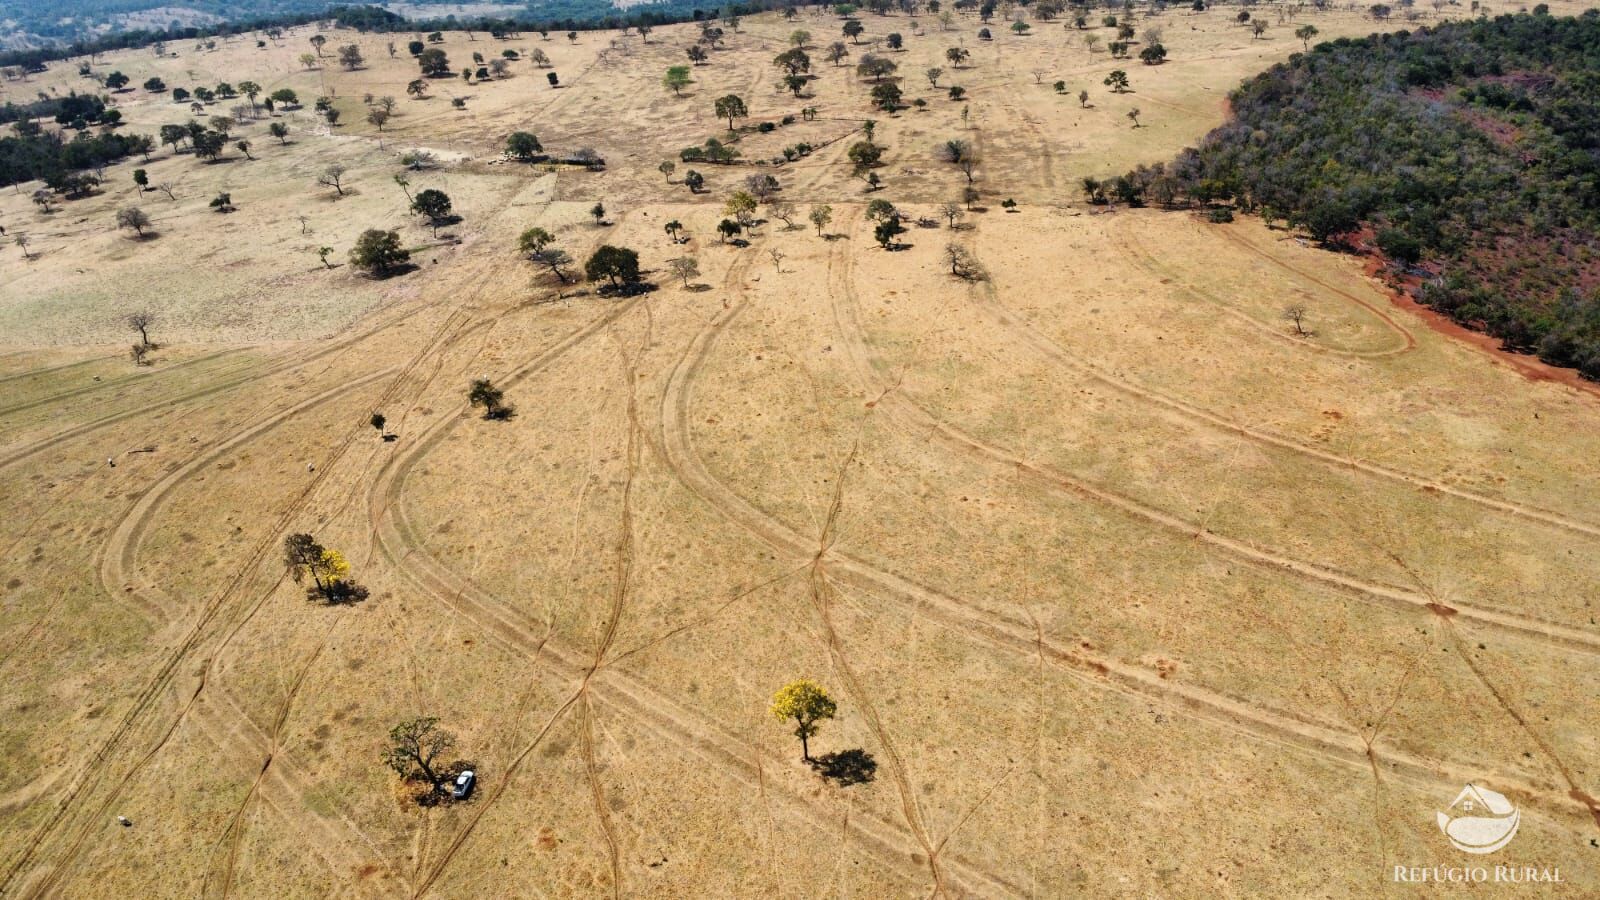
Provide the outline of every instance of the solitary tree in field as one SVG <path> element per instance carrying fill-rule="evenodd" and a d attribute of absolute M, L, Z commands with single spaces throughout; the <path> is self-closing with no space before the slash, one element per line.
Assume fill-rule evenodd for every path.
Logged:
<path fill-rule="evenodd" d="M 585 275 L 590 281 L 608 280 L 612 288 L 622 288 L 640 283 L 642 277 L 637 252 L 630 249 L 608 245 L 603 245 L 591 255 L 585 265 Z"/>
<path fill-rule="evenodd" d="M 813 207 L 808 215 L 808 219 L 815 227 L 819 237 L 823 236 L 823 230 L 832 220 L 832 209 L 830 205 L 822 204 Z"/>
<path fill-rule="evenodd" d="M 938 149 L 938 158 L 942 161 L 953 165 L 963 172 L 969 184 L 973 182 L 975 169 L 978 162 L 978 156 L 977 152 L 970 142 L 964 139 L 952 139 L 944 142 Z"/>
<path fill-rule="evenodd" d="M 1294 33 L 1296 37 L 1302 40 L 1304 49 L 1309 51 L 1309 41 L 1320 33 L 1314 25 L 1309 24 L 1305 24 L 1296 29 Z"/>
<path fill-rule="evenodd" d="M 401 722 L 392 728 L 389 734 L 389 745 L 382 753 L 382 760 L 406 781 L 427 781 L 434 796 L 444 794 L 445 784 L 452 774 L 445 770 L 441 757 L 453 750 L 456 744 L 454 735 L 439 728 L 437 717 L 419 717 Z"/>
<path fill-rule="evenodd" d="M 669 269 L 675 276 L 680 277 L 685 288 L 689 287 L 689 279 L 700 275 L 700 271 L 696 260 L 692 257 L 685 256 L 670 260 L 668 264 Z"/>
<path fill-rule="evenodd" d="M 1306 307 L 1299 305 L 1291 305 L 1284 310 L 1284 317 L 1292 323 L 1298 336 L 1305 337 L 1311 334 L 1303 325 L 1307 312 Z"/>
<path fill-rule="evenodd" d="M 1138 107 L 1133 107 L 1127 111 L 1126 116 L 1128 118 L 1132 121 L 1134 129 L 1140 127 L 1139 117 L 1141 113 Z"/>
<path fill-rule="evenodd" d="M 513 158 L 522 161 L 531 161 L 544 151 L 542 145 L 535 135 L 524 131 L 517 131 L 508 136 L 506 146 L 506 153 Z"/>
<path fill-rule="evenodd" d="M 671 241 L 675 245 L 681 242 L 679 236 L 683 230 L 683 226 L 680 221 L 673 219 L 664 224 L 664 231 L 668 234 Z"/>
<path fill-rule="evenodd" d="M 343 164 L 335 163 L 328 166 L 318 178 L 318 183 L 324 186 L 333 186 L 341 197 L 345 195 L 342 184 L 342 180 L 348 170 Z"/>
<path fill-rule="evenodd" d="M 315 34 L 308 39 L 316 52 L 318 57 L 321 57 L 323 48 L 327 41 L 326 36 L 319 34 Z"/>
<path fill-rule="evenodd" d="M 748 113 L 745 103 L 741 98 L 733 94 L 729 94 L 717 99 L 714 105 L 715 112 L 717 116 L 728 120 L 728 127 L 731 132 L 735 130 L 734 119 L 746 117 Z"/>
<path fill-rule="evenodd" d="M 151 222 L 149 218 L 142 210 L 135 206 L 130 206 L 119 210 L 116 215 L 116 220 L 119 227 L 133 229 L 141 239 L 144 235 L 144 229 L 150 226 Z"/>
<path fill-rule="evenodd" d="M 331 270 L 334 266 L 329 262 L 329 258 L 334 251 L 333 247 L 323 246 L 318 248 L 317 252 L 320 260 L 324 267 Z"/>
<path fill-rule="evenodd" d="M 700 192 L 703 188 L 704 184 L 704 176 L 700 173 L 694 170 L 688 170 L 683 180 L 684 185 L 688 187 L 692 194 Z"/>
<path fill-rule="evenodd" d="M 953 201 L 942 204 L 940 208 L 940 215 L 947 219 L 948 227 L 953 230 L 956 226 L 957 220 L 963 217 L 965 212 L 961 204 Z"/>
<path fill-rule="evenodd" d="M 429 187 L 417 193 L 411 204 L 411 208 L 413 212 L 426 216 L 435 235 L 440 224 L 449 220 L 452 208 L 452 201 L 445 192 Z"/>
<path fill-rule="evenodd" d="M 1080 108 L 1087 108 L 1087 102 L 1089 98 L 1089 95 L 1086 89 L 1084 90 L 1080 90 L 1078 97 L 1080 104 Z"/>
<path fill-rule="evenodd" d="M 1253 39 L 1259 39 L 1268 29 L 1268 22 L 1258 19 L 1252 22 Z"/>
<path fill-rule="evenodd" d="M 570 254 L 553 246 L 555 237 L 546 230 L 538 226 L 527 229 L 519 238 L 519 249 L 530 261 L 548 268 L 562 283 L 567 280 L 562 268 L 571 264 Z"/>
<path fill-rule="evenodd" d="M 398 232 L 392 230 L 368 229 L 357 240 L 355 246 L 348 252 L 352 265 L 375 276 L 383 276 L 393 272 L 409 260 L 411 254 L 401 245 Z"/>
<path fill-rule="evenodd" d="M 358 45 L 348 44 L 339 48 L 338 55 L 340 65 L 348 71 L 353 71 L 362 67 L 364 63 L 364 58 Z"/>
<path fill-rule="evenodd" d="M 385 123 L 389 120 L 391 113 L 380 107 L 374 107 L 368 111 L 367 118 L 367 122 L 373 125 L 382 133 Z"/>
<path fill-rule="evenodd" d="M 834 718 L 838 706 L 825 689 L 815 682 L 808 679 L 798 679 L 786 685 L 774 695 L 770 709 L 772 716 L 779 721 L 793 721 L 796 727 L 794 732 L 802 744 L 802 759 L 807 762 L 812 761 L 809 753 L 809 738 L 815 735 L 820 728 L 820 721 Z"/>
<path fill-rule="evenodd" d="M 350 564 L 339 551 L 327 548 L 316 541 L 311 534 L 297 533 L 286 537 L 284 543 L 285 561 L 296 584 L 310 578 L 313 584 L 308 590 L 308 597 L 330 603 L 365 599 L 367 591 L 350 580 Z"/>
<path fill-rule="evenodd" d="M 485 419 L 496 420 L 508 418 L 513 408 L 504 403 L 503 391 L 486 378 L 476 378 L 469 385 L 468 397 L 470 405 L 474 407 L 483 406 Z"/>
<path fill-rule="evenodd" d="M 664 176 L 669 184 L 671 183 L 671 177 L 674 172 L 676 167 L 674 162 L 667 160 L 659 164 L 658 169 Z"/>
<path fill-rule="evenodd" d="M 681 89 L 691 83 L 690 70 L 689 66 L 672 66 L 667 69 L 663 79 L 663 85 L 672 90 L 675 96 L 681 96 Z"/>
<path fill-rule="evenodd" d="M 937 88 L 938 79 L 943 76 L 944 71 L 942 67 L 929 67 L 925 72 L 926 77 L 932 87 Z"/>
<path fill-rule="evenodd" d="M 381 436 L 385 434 L 386 422 L 386 417 L 380 412 L 374 411 L 369 418 L 369 423 Z"/>
<path fill-rule="evenodd" d="M 141 345 L 153 348 L 157 346 L 149 339 L 148 330 L 154 326 L 157 320 L 156 316 L 152 313 L 147 311 L 138 311 L 127 316 L 126 321 L 128 325 L 139 333 Z"/>
<path fill-rule="evenodd" d="M 31 240 L 24 234 L 19 234 L 14 235 L 13 242 L 19 249 L 22 253 L 25 259 L 31 260 L 32 257 L 28 249 Z"/>
<path fill-rule="evenodd" d="M 1103 83 L 1107 86 L 1111 88 L 1113 92 L 1120 93 L 1126 92 L 1129 88 L 1129 80 L 1125 71 L 1120 70 L 1114 70 L 1105 78 Z"/>
<path fill-rule="evenodd" d="M 960 69 L 962 65 L 971 55 L 969 51 L 961 47 L 951 47 L 946 50 L 945 57 L 952 65 L 955 69 Z"/>

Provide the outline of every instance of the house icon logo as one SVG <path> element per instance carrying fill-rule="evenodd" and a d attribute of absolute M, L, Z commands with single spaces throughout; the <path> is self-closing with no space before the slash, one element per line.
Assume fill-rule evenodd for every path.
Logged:
<path fill-rule="evenodd" d="M 1501 849 L 1513 839 L 1520 824 L 1520 811 L 1502 794 L 1468 783 L 1445 812 L 1436 812 L 1437 822 L 1441 830 L 1456 849 L 1473 854 L 1488 854 Z"/>

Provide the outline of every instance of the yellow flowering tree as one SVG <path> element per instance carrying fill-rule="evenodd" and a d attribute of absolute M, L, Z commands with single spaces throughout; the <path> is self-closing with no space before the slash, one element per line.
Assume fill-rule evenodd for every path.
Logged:
<path fill-rule="evenodd" d="M 307 533 L 289 535 L 285 540 L 285 561 L 295 582 L 302 583 L 308 576 L 313 583 L 312 596 L 331 603 L 365 598 L 366 590 L 350 581 L 351 566 L 341 552 L 323 546 Z"/>
<path fill-rule="evenodd" d="M 793 721 L 796 726 L 794 733 L 801 739 L 803 760 L 810 762 L 808 739 L 819 730 L 821 720 L 834 718 L 838 706 L 823 687 L 809 679 L 801 678 L 788 683 L 774 695 L 770 711 L 774 718 L 780 721 Z"/>

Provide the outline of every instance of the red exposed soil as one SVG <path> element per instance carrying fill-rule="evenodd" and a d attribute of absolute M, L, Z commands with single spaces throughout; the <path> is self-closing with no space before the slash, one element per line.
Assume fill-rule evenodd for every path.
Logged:
<path fill-rule="evenodd" d="M 1413 312 L 1434 331 L 1474 347 L 1498 362 L 1508 366 L 1529 380 L 1559 383 L 1600 397 L 1600 385 L 1583 378 L 1576 370 L 1549 365 L 1532 356 L 1505 350 L 1499 340 L 1485 333 L 1469 329 L 1443 314 L 1416 301 L 1411 292 L 1418 286 L 1415 277 L 1384 276 L 1383 271 L 1386 261 L 1374 249 L 1366 253 L 1366 273 L 1388 285 L 1391 298 L 1395 305 Z M 1395 280 L 1401 281 L 1402 287 L 1395 287 Z"/>

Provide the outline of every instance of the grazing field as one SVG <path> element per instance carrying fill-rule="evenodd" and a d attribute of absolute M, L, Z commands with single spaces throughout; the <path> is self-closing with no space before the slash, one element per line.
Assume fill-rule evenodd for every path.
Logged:
<path fill-rule="evenodd" d="M 9 896 L 1433 896 L 1436 885 L 1396 882 L 1397 867 L 1529 866 L 1560 881 L 1482 887 L 1495 895 L 1593 896 L 1600 887 L 1600 501 L 1600 397 L 1581 386 L 1536 378 L 1397 305 L 1357 262 L 1260 223 L 1086 203 L 1081 181 L 1168 159 L 1224 119 L 1229 89 L 1303 46 L 1294 30 L 1313 23 L 1321 40 L 1390 28 L 1353 11 L 1254 12 L 1271 27 L 1255 36 L 1231 6 L 1134 18 L 1163 31 L 1164 65 L 1109 58 L 1114 29 L 1035 19 L 1028 35 L 966 16 L 866 16 L 859 45 L 830 11 L 746 18 L 675 93 L 660 83 L 700 32 L 689 24 L 630 35 L 443 35 L 453 69 L 517 49 L 506 79 L 437 78 L 414 100 L 408 37 L 327 32 L 326 58 L 303 65 L 313 31 L 98 57 L 93 70 L 129 75 L 120 130 L 149 133 L 190 118 L 188 105 L 138 86 L 251 81 L 302 103 L 238 122 L 218 162 L 165 147 L 111 166 L 86 198 L 33 203 L 38 181 L 1 193 L 0 257 L 0 893 Z M 422 805 L 381 758 L 394 725 L 435 716 L 479 781 L 470 799 Z M 1454 850 L 1436 820 L 1468 783 L 1503 794 L 1521 813 L 1514 841 L 1489 857 Z M 602 244 L 638 250 L 649 292 L 562 282 L 518 251 L 519 234 L 545 228 L 579 271 Z M 284 537 L 300 532 L 339 552 L 368 596 L 356 603 L 315 603 L 284 563 Z M 827 688 L 838 710 L 808 742 L 815 769 L 768 706 L 779 687 L 805 676 Z M 397 229 L 411 267 L 383 279 L 361 275 L 347 253 L 369 228 Z M 728 197 L 763 172 L 781 186 L 770 202 L 731 241 L 718 234 Z M 0 104 L 89 87 L 72 62 L 0 87 Z M 895 61 L 903 108 L 876 110 L 854 66 L 870 51 Z M 814 77 L 794 96 L 771 61 L 805 28 Z M 515 413 L 495 420 L 467 401 L 470 381 L 489 379 Z M 407 207 L 426 188 L 447 192 L 454 216 L 434 227 Z M 741 150 L 740 166 L 678 161 L 712 137 Z M 502 152 L 512 132 L 533 132 L 551 160 L 513 161 Z M 880 247 L 877 199 L 898 207 L 906 230 Z M 148 365 L 129 359 L 137 312 L 150 313 Z M 731 93 L 748 107 L 735 139 L 713 104 Z M 940 153 L 954 139 L 977 160 L 970 178 Z M 870 135 L 883 158 L 858 171 L 850 150 Z M 143 236 L 116 224 L 131 204 L 152 220 Z M 380 131 L 365 95 L 398 99 Z M 367 62 L 346 72 L 333 53 L 352 42 Z M 588 148 L 605 161 L 593 170 L 561 162 Z"/>

